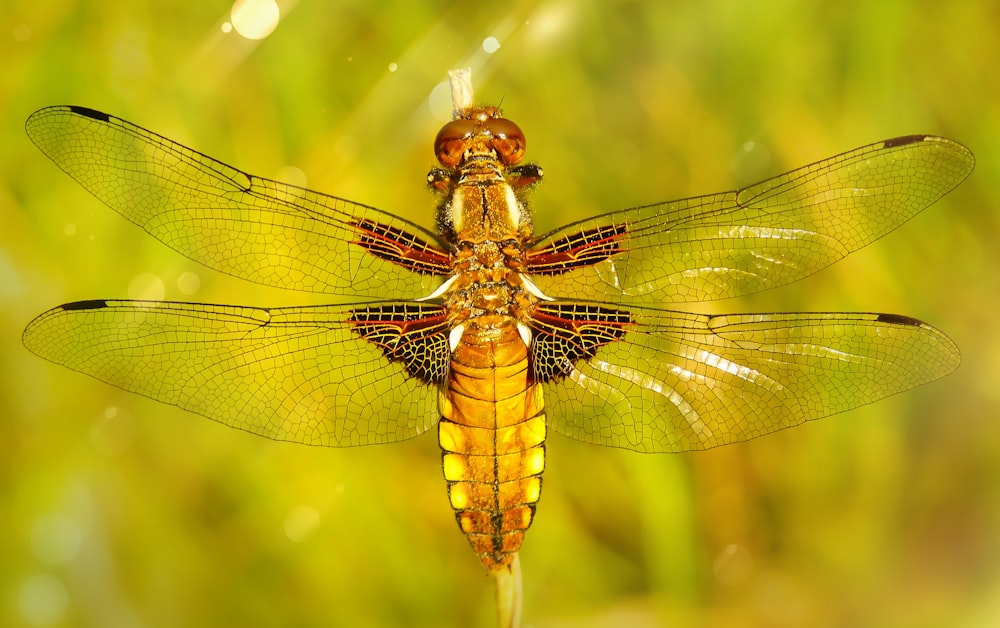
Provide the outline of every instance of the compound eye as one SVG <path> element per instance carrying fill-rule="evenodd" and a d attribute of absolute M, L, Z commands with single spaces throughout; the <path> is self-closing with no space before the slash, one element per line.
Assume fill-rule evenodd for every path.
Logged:
<path fill-rule="evenodd" d="M 443 166 L 451 168 L 458 166 L 468 145 L 468 140 L 475 132 L 479 126 L 478 122 L 466 119 L 458 119 L 445 124 L 437 135 L 434 146 L 437 159 Z"/>
<path fill-rule="evenodd" d="M 513 165 L 518 163 L 523 159 L 526 149 L 526 140 L 522 131 L 514 122 L 503 118 L 493 118 L 486 121 L 485 125 L 492 137 L 490 144 L 505 165 Z"/>

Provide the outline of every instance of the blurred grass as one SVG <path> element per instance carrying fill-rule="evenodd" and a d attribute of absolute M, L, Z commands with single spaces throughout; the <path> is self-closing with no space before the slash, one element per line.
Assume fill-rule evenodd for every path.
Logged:
<path fill-rule="evenodd" d="M 522 127 L 547 179 L 534 196 L 539 232 L 599 211 L 729 188 L 878 139 L 917 132 L 948 134 L 972 147 L 978 169 L 961 188 L 904 228 L 818 276 L 780 290 L 704 310 L 864 310 L 906 313 L 946 329 L 964 350 L 963 369 L 941 382 L 817 424 L 694 456 L 645 456 L 590 447 L 553 436 L 539 514 L 523 549 L 527 621 L 533 626 L 987 626 L 1000 624 L 1000 369 L 997 183 L 1000 179 L 1000 78 L 993 67 L 1000 52 L 1000 11 L 995 3 L 597 2 L 420 3 L 396 2 L 287 3 L 279 29 L 259 43 L 220 33 L 227 3 L 23 2 L 5 2 L 0 55 L 0 161 L 0 378 L 3 420 L 0 424 L 0 623 L 10 625 L 107 626 L 329 625 L 491 626 L 493 595 L 447 504 L 433 437 L 386 447 L 324 451 L 263 441 L 41 362 L 20 347 L 20 330 L 37 312 L 72 299 L 125 296 L 135 275 L 152 272 L 166 283 L 167 298 L 270 305 L 316 302 L 316 298 L 253 286 L 213 273 L 179 257 L 92 199 L 34 149 L 22 131 L 28 113 L 47 104 L 74 103 L 106 110 L 265 177 L 290 164 L 306 172 L 308 185 L 431 225 L 432 199 L 423 186 L 438 125 L 425 102 L 450 68 L 471 64 L 480 102 L 499 102 Z M 196 295 L 180 293 L 176 280 L 187 271 L 202 278 Z M 492 34 L 503 46 L 488 56 L 480 43 Z"/>

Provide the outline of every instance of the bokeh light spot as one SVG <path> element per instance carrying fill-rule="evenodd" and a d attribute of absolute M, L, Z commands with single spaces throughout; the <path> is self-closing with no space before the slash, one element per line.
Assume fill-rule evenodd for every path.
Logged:
<path fill-rule="evenodd" d="M 31 527 L 31 546 L 34 554 L 41 561 L 50 565 L 59 565 L 68 563 L 77 555 L 82 541 L 83 534 L 80 525 L 72 518 L 59 512 L 39 518 Z"/>
<path fill-rule="evenodd" d="M 569 2 L 544 4 L 526 23 L 528 29 L 528 38 L 533 42 L 541 44 L 550 44 L 571 29 L 574 18 L 573 12 L 575 7 Z"/>
<path fill-rule="evenodd" d="M 275 174 L 274 178 L 278 181 L 299 187 L 305 187 L 308 183 L 306 173 L 296 166 L 286 165 L 279 169 Z"/>
<path fill-rule="evenodd" d="M 17 270 L 15 266 L 5 250 L 0 249 L 0 297 L 7 299 L 12 299 L 22 294 L 24 289 Z"/>
<path fill-rule="evenodd" d="M 46 574 L 41 574 L 30 578 L 23 583 L 18 593 L 18 606 L 21 617 L 28 624 L 35 626 L 48 626 L 58 623 L 64 616 L 69 603 L 69 596 L 63 583 L 53 576 Z"/>
<path fill-rule="evenodd" d="M 499 50 L 501 46 L 499 40 L 495 37 L 490 36 L 485 39 L 482 44 L 483 50 L 489 54 L 492 54 Z"/>
<path fill-rule="evenodd" d="M 286 517 L 284 524 L 284 530 L 287 537 L 294 542 L 301 542 L 319 526 L 320 522 L 320 515 L 316 510 L 310 507 L 301 505 L 292 509 Z"/>
<path fill-rule="evenodd" d="M 158 277 L 150 273 L 141 273 L 134 278 L 130 283 L 127 291 L 130 299 L 158 301 L 162 301 L 165 296 L 165 286 L 163 281 Z"/>
<path fill-rule="evenodd" d="M 22 43 L 29 41 L 32 36 L 32 30 L 29 25 L 22 23 L 15 26 L 12 32 L 12 35 L 15 42 Z"/>
<path fill-rule="evenodd" d="M 451 89 L 449 82 L 443 81 L 435 86 L 432 90 L 428 98 L 428 106 L 433 117 L 437 120 L 443 122 L 451 121 L 453 112 L 452 107 Z"/>
<path fill-rule="evenodd" d="M 280 12 L 277 3 L 272 0 L 237 0 L 233 5 L 231 12 L 231 22 L 238 34 L 247 39 L 256 40 L 262 39 L 270 35 L 276 28 L 280 19 Z"/>
<path fill-rule="evenodd" d="M 394 62 L 392 62 L 388 64 L 388 70 L 391 74 L 392 73 L 396 72 L 398 69 L 398 64 Z"/>
<path fill-rule="evenodd" d="M 188 271 L 179 275 L 176 281 L 177 288 L 183 295 L 194 295 L 200 288 L 200 278 L 196 273 Z"/>

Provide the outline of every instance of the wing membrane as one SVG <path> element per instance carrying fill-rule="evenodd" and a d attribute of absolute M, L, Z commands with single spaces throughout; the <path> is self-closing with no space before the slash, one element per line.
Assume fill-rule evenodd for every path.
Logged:
<path fill-rule="evenodd" d="M 441 283 L 437 275 L 448 273 L 448 259 L 435 235 L 423 228 L 380 210 L 292 185 L 252 176 L 119 118 L 80 107 L 54 106 L 37 111 L 27 120 L 26 129 L 33 142 L 62 169 L 97 198 L 178 252 L 211 268 L 258 283 L 292 289 L 362 297 L 406 299 L 423 297 Z"/>
<path fill-rule="evenodd" d="M 865 146 L 792 171 L 739 190 L 623 210 L 568 225 L 542 237 L 532 245 L 528 266 L 536 285 L 552 296 L 648 305 L 670 302 L 692 302 L 734 297 L 788 284 L 822 269 L 898 227 L 958 185 L 974 169 L 974 156 L 965 146 L 945 138 L 921 135 L 897 138 Z"/>
<path fill-rule="evenodd" d="M 674 452 L 705 449 L 746 440 L 860 406 L 944 376 L 956 368 L 961 360 L 958 349 L 941 331 L 913 319 L 896 315 L 827 313 L 707 315 L 634 308 L 623 339 L 601 346 L 592 359 L 578 362 L 565 378 L 544 384 L 547 417 L 553 430 L 582 441 L 646 452 Z"/>
<path fill-rule="evenodd" d="M 37 355 L 117 386 L 209 417 L 229 426 L 274 439 L 323 446 L 351 446 L 399 441 L 421 434 L 437 422 L 437 388 L 410 376 L 401 363 L 388 361 L 379 346 L 363 341 L 348 319 L 357 313 L 349 305 L 269 309 L 204 304 L 107 300 L 73 303 L 54 308 L 32 321 L 24 332 L 23 343 Z M 414 305 L 430 310 L 436 306 Z"/>

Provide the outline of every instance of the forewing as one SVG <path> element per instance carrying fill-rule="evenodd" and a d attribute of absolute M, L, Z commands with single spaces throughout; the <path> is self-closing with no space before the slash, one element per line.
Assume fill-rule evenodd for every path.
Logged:
<path fill-rule="evenodd" d="M 447 336 L 441 307 L 410 302 L 270 309 L 205 304 L 106 300 L 72 303 L 49 310 L 30 323 L 23 335 L 24 344 L 37 355 L 122 388 L 189 410 L 230 426 L 273 439 L 323 446 L 350 446 L 401 441 L 426 431 L 437 422 L 437 392 L 443 370 L 437 369 L 434 376 L 414 377 L 404 359 L 407 353 L 447 362 Z M 389 312 L 409 311 L 410 320 L 396 328 L 417 327 L 408 337 L 393 340 Z M 378 329 L 381 345 L 365 340 Z"/>
<path fill-rule="evenodd" d="M 636 308 L 629 311 L 630 323 L 622 325 L 620 315 L 608 333 L 587 332 L 596 337 L 609 338 L 617 332 L 621 339 L 601 345 L 591 359 L 578 361 L 566 375 L 543 384 L 548 421 L 553 430 L 582 441 L 644 452 L 675 452 L 706 449 L 746 440 L 863 405 L 944 376 L 956 368 L 961 360 L 957 347 L 941 331 L 914 319 L 897 315 L 828 313 L 750 314 L 710 316 Z M 598 304 L 613 310 L 613 304 Z"/>
<path fill-rule="evenodd" d="M 25 127 L 30 138 L 47 156 L 97 198 L 176 251 L 211 268 L 258 283 L 290 289 L 374 298 L 419 298 L 431 292 L 449 270 L 448 257 L 433 234 L 416 225 L 380 210 L 292 185 L 255 177 L 114 116 L 80 107 L 56 106 L 39 110 L 28 119 Z"/>
<path fill-rule="evenodd" d="M 554 297 L 614 301 L 641 305 L 712 300 L 747 294 L 787 284 L 822 269 L 898 227 L 958 185 L 974 169 L 974 156 L 964 145 L 942 137 L 920 135 L 897 138 L 865 146 L 735 191 L 628 209 L 571 224 L 542 237 L 531 246 L 527 266 L 537 287 Z"/>

